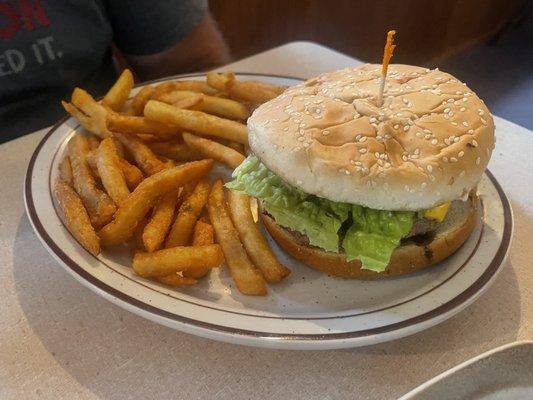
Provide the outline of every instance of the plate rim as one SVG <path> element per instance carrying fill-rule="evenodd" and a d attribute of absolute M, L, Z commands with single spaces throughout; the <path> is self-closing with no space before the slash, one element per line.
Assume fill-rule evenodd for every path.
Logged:
<path fill-rule="evenodd" d="M 283 341 L 295 341 L 314 342 L 354 340 L 380 334 L 391 334 L 410 327 L 415 328 L 434 319 L 450 316 L 464 308 L 478 297 L 497 274 L 510 249 L 514 224 L 511 205 L 501 186 L 492 173 L 486 168 L 485 173 L 496 190 L 503 207 L 503 227 L 502 238 L 495 254 L 483 273 L 466 289 L 445 303 L 424 313 L 400 322 L 364 330 L 319 334 L 262 332 L 225 326 L 190 318 L 164 310 L 141 301 L 109 285 L 90 274 L 73 260 L 56 244 L 40 221 L 35 208 L 32 190 L 32 176 L 37 158 L 43 146 L 54 133 L 71 117 L 67 115 L 52 126 L 36 147 L 30 159 L 24 181 L 24 202 L 27 214 L 33 228 L 40 240 L 62 266 L 81 283 L 106 298 L 116 300 L 115 303 L 146 318 L 161 323 L 157 318 L 167 319 L 190 327 L 233 336 L 237 335 L 252 340 L 263 339 Z M 135 88 L 159 82 L 182 78 L 205 76 L 206 73 L 191 73 L 162 78 L 137 84 Z M 236 75 L 254 76 L 287 79 L 303 81 L 303 79 L 291 76 L 242 72 L 235 72 Z"/>

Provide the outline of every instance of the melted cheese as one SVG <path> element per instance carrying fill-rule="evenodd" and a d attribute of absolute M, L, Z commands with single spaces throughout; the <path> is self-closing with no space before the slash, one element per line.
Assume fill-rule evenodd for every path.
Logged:
<path fill-rule="evenodd" d="M 448 202 L 430 209 L 426 210 L 424 214 L 424 217 L 437 220 L 437 221 L 442 222 L 444 219 L 449 209 L 451 203 L 449 202 Z"/>

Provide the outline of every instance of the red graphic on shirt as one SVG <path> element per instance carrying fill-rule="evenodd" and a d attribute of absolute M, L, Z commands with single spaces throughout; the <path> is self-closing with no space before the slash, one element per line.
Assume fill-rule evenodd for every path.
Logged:
<path fill-rule="evenodd" d="M 12 39 L 22 27 L 27 31 L 33 31 L 38 25 L 47 26 L 50 24 L 46 11 L 42 5 L 40 0 L 31 1 L 29 0 L 17 0 L 16 5 L 5 2 L 0 2 L 0 38 L 5 39 Z"/>

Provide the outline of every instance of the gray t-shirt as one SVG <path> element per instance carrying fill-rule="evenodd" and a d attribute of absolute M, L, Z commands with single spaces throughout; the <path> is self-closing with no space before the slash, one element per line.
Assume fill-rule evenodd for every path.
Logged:
<path fill-rule="evenodd" d="M 0 1 L 0 143 L 55 123 L 65 114 L 59 100 L 68 99 L 74 86 L 83 87 L 96 96 L 104 94 L 116 77 L 111 56 L 111 43 L 115 44 L 122 52 L 132 55 L 145 55 L 160 52 L 184 39 L 199 23 L 207 8 L 207 0 L 24 0 Z"/>

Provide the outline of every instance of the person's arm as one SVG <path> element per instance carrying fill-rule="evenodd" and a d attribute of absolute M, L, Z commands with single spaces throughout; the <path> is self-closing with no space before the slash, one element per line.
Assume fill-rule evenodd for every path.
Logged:
<path fill-rule="evenodd" d="M 199 25 L 186 37 L 181 41 L 162 51 L 154 54 L 146 55 L 132 55 L 124 54 L 127 61 L 133 68 L 141 80 L 148 80 L 171 75 L 193 71 L 204 70 L 227 63 L 231 60 L 229 50 L 209 12 L 206 12 Z"/>

